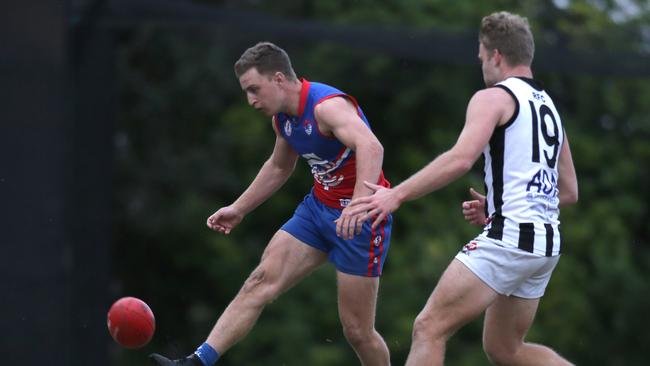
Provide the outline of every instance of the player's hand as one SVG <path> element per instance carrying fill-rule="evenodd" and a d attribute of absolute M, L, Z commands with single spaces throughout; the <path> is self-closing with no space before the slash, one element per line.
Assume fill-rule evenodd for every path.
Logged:
<path fill-rule="evenodd" d="M 207 220 L 207 226 L 211 229 L 218 232 L 225 234 L 229 234 L 231 230 L 243 220 L 244 215 L 238 210 L 231 206 L 227 206 L 220 209 L 210 216 Z"/>
<path fill-rule="evenodd" d="M 343 209 L 339 218 L 335 220 L 336 224 L 336 232 L 337 236 L 347 240 L 354 238 L 355 234 L 357 235 L 361 233 L 363 222 L 361 219 L 363 215 L 363 213 L 351 214 L 352 209 L 348 206 Z"/>
<path fill-rule="evenodd" d="M 390 214 L 399 208 L 401 203 L 394 189 L 384 187 L 364 181 L 364 184 L 374 192 L 373 195 L 357 198 L 351 201 L 347 209 L 349 209 L 348 215 L 354 215 L 363 214 L 357 221 L 357 226 L 360 222 L 362 223 L 371 218 L 374 218 L 371 228 L 376 228 Z"/>
<path fill-rule="evenodd" d="M 485 213 L 486 197 L 483 195 L 477 192 L 471 187 L 469 191 L 474 200 L 464 201 L 462 204 L 462 212 L 466 221 L 467 221 L 471 224 L 479 226 L 483 226 L 489 223 L 489 219 L 487 218 Z"/>

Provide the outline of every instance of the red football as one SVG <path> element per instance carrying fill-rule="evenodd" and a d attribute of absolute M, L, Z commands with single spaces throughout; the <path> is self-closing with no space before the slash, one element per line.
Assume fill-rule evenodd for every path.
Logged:
<path fill-rule="evenodd" d="M 116 301 L 108 311 L 107 322 L 109 332 L 114 340 L 119 344 L 127 348 L 133 349 L 142 347 L 148 343 L 153 336 L 155 329 L 155 320 L 153 312 L 145 302 L 135 297 L 125 297 Z"/>

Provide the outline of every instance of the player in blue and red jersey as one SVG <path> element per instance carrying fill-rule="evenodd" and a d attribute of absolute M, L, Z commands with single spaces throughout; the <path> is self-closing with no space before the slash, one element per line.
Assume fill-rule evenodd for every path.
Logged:
<path fill-rule="evenodd" d="M 271 239 L 264 252 L 260 263 L 245 282 L 240 291 L 222 314 L 205 342 L 191 356 L 173 361 L 154 353 L 150 358 L 157 365 L 182 365 L 211 366 L 232 346 L 248 334 L 266 305 L 328 260 L 335 265 L 337 272 L 339 314 L 345 336 L 363 365 L 390 365 L 388 348 L 374 326 L 379 279 L 389 246 L 392 218 L 388 216 L 374 228 L 358 219 L 364 214 L 350 215 L 347 205 L 352 199 L 369 195 L 372 191 L 362 183 L 369 180 L 387 188 L 389 184 L 382 174 L 383 147 L 370 129 L 368 121 L 354 98 L 330 86 L 297 78 L 286 53 L 274 44 L 264 42 L 247 49 L 235 65 L 235 72 L 251 106 L 271 117 L 276 140 L 273 152 L 246 191 L 231 205 L 221 208 L 208 218 L 207 227 L 227 235 L 250 212 L 266 200 L 284 184 L 293 171 L 299 155 L 307 160 L 314 178 L 313 189 L 298 206 L 294 214 Z"/>

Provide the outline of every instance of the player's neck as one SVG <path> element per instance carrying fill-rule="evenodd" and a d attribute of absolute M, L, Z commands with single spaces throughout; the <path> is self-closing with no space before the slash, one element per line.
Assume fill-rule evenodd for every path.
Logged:
<path fill-rule="evenodd" d="M 532 69 L 528 66 L 524 65 L 517 65 L 519 66 L 509 67 L 503 71 L 502 80 L 512 77 L 521 77 L 528 78 L 532 79 L 533 77 Z"/>
<path fill-rule="evenodd" d="M 287 102 L 286 107 L 284 112 L 292 116 L 297 116 L 300 106 L 300 100 L 302 88 L 302 83 L 299 79 L 291 82 L 287 86 Z"/>

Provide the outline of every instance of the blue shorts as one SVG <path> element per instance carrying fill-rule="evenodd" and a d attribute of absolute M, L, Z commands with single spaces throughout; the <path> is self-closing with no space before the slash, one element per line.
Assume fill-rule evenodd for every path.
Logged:
<path fill-rule="evenodd" d="M 371 220 L 364 222 L 362 232 L 350 240 L 345 240 L 336 235 L 336 225 L 335 220 L 339 218 L 342 210 L 328 207 L 310 193 L 305 198 L 296 209 L 293 217 L 282 226 L 281 230 L 285 231 L 306 244 L 328 254 L 329 261 L 333 263 L 339 271 L 349 274 L 362 276 L 375 277 L 380 276 L 390 244 L 390 240 L 392 221 L 392 214 L 376 228 L 371 230 Z"/>

